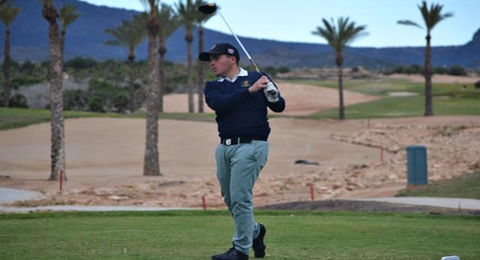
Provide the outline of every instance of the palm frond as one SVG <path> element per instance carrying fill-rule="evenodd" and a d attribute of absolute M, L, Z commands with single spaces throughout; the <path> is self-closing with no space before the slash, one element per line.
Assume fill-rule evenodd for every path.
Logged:
<path fill-rule="evenodd" d="M 115 28 L 108 28 L 103 31 L 113 37 L 113 39 L 107 41 L 103 44 L 111 46 L 119 46 L 127 48 L 129 51 L 133 51 L 145 38 L 147 34 L 147 31 L 145 18 L 140 15 L 135 15 L 131 21 L 127 20 L 122 21 L 122 24 L 121 24 Z"/>
<path fill-rule="evenodd" d="M 342 53 L 345 46 L 351 43 L 358 38 L 367 34 L 365 31 L 367 26 L 357 26 L 354 22 L 350 22 L 349 18 L 339 17 L 336 22 L 331 17 L 330 21 L 322 18 L 323 27 L 317 27 L 315 32 L 313 30 L 312 34 L 319 36 L 325 39 L 330 46 L 338 53 Z"/>
<path fill-rule="evenodd" d="M 446 13 L 442 13 L 443 5 L 437 4 L 432 3 L 429 8 L 426 1 L 423 1 L 421 5 L 417 5 L 418 8 L 422 16 L 425 25 L 425 29 L 426 29 L 428 33 L 441 21 L 454 15 L 450 12 Z M 399 20 L 398 24 L 406 25 L 410 25 L 418 27 L 424 29 L 424 27 L 415 22 L 408 20 Z"/>
<path fill-rule="evenodd" d="M 59 12 L 60 17 L 60 21 L 62 25 L 63 30 L 65 30 L 68 26 L 74 22 L 80 17 L 80 13 L 77 12 L 77 6 L 73 5 L 63 5 L 60 10 L 60 14 Z"/>
<path fill-rule="evenodd" d="M 6 27 L 9 28 L 11 24 L 15 19 L 18 14 L 21 10 L 20 8 L 12 6 L 11 4 L 7 4 L 9 5 L 1 6 L 0 7 L 0 21 L 5 24 Z"/>
<path fill-rule="evenodd" d="M 159 21 L 160 25 L 159 36 L 162 42 L 166 40 L 169 36 L 175 32 L 181 24 L 181 19 L 180 17 L 175 11 L 172 7 L 166 4 L 162 4 L 160 7 L 159 14 Z"/>
<path fill-rule="evenodd" d="M 423 28 L 422 26 L 415 22 L 408 20 L 399 20 L 397 23 L 399 24 L 413 26 L 421 28 Z"/>

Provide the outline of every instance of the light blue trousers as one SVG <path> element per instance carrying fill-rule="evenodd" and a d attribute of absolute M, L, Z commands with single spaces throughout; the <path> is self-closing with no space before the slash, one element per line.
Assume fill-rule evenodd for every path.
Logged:
<path fill-rule="evenodd" d="M 243 253 L 248 254 L 254 238 L 258 237 L 260 230 L 259 224 L 255 222 L 253 212 L 253 190 L 255 183 L 259 176 L 261 169 L 265 166 L 268 155 L 269 145 L 267 141 L 254 141 L 250 143 L 234 145 L 226 145 L 220 144 L 216 150 L 216 155 L 217 177 L 219 181 L 222 195 L 235 224 L 235 232 L 232 239 L 235 248 Z"/>

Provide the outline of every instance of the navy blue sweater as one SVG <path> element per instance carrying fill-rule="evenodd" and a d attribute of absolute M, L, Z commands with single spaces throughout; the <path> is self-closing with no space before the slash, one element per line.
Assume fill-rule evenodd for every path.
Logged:
<path fill-rule="evenodd" d="M 207 82 L 204 91 L 206 103 L 216 114 L 216 121 L 218 125 L 218 130 L 220 138 L 224 139 L 240 137 L 250 137 L 267 139 L 269 135 L 270 131 L 267 114 L 267 106 L 274 112 L 282 112 L 285 108 L 285 101 L 283 97 L 279 96 L 279 100 L 274 103 L 268 102 L 263 91 L 259 91 L 254 93 L 249 93 L 248 88 L 256 82 L 263 74 L 256 72 L 248 72 L 248 76 L 239 76 L 233 83 L 227 80 L 219 81 L 218 80 Z"/>

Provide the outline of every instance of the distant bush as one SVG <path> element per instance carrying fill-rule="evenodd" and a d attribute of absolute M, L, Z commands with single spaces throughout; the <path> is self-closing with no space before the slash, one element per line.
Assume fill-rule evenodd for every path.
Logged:
<path fill-rule="evenodd" d="M 127 111 L 128 107 L 128 90 L 125 88 L 109 83 L 109 82 L 92 79 L 89 82 L 89 87 L 87 91 L 88 100 L 87 105 L 89 111 L 96 112 L 114 112 L 123 113 Z"/>
<path fill-rule="evenodd" d="M 28 108 L 27 100 L 24 95 L 17 93 L 12 96 L 9 101 L 9 107 L 16 108 Z"/>
<path fill-rule="evenodd" d="M 419 65 L 400 65 L 384 72 L 385 75 L 396 74 L 409 74 L 407 75 L 414 74 L 424 74 L 424 67 Z M 454 65 L 456 66 L 448 67 L 444 67 L 446 66 L 432 68 L 433 73 L 435 74 L 439 74 L 457 76 L 463 76 L 467 75 L 467 71 L 462 66 Z"/>
<path fill-rule="evenodd" d="M 28 74 L 29 73 L 33 73 L 33 72 L 36 68 L 36 64 L 33 62 L 29 60 L 25 60 L 19 67 L 19 69 L 20 73 L 24 73 Z"/>
<path fill-rule="evenodd" d="M 96 66 L 97 65 L 97 61 L 93 59 L 89 58 L 76 57 L 74 58 L 69 60 L 65 63 L 65 67 L 69 67 L 75 69 L 83 69 L 92 68 Z"/>
<path fill-rule="evenodd" d="M 266 67 L 262 70 L 271 76 L 271 77 L 275 77 L 277 74 L 277 70 L 276 68 L 271 66 L 268 66 Z"/>
<path fill-rule="evenodd" d="M 20 87 L 25 86 L 29 86 L 41 83 L 46 79 L 41 78 L 24 76 L 24 77 L 15 78 L 10 81 L 10 85 L 12 89 L 17 89 Z"/>
<path fill-rule="evenodd" d="M 68 90 L 64 91 L 63 100 L 64 98 L 64 108 L 65 110 L 78 111 L 83 111 L 87 109 L 87 107 L 89 99 L 87 94 L 85 91 L 77 89 L 78 90 Z"/>
<path fill-rule="evenodd" d="M 105 113 L 106 111 L 104 108 L 102 99 L 100 97 L 96 96 L 94 97 L 89 99 L 88 106 L 88 111 L 94 112 L 98 112 Z"/>
<path fill-rule="evenodd" d="M 124 113 L 128 110 L 129 100 L 127 96 L 125 95 L 119 94 L 114 97 L 112 101 L 113 106 L 117 113 Z"/>
<path fill-rule="evenodd" d="M 288 67 L 284 66 L 280 66 L 278 69 L 278 73 L 287 73 L 291 71 Z"/>
<path fill-rule="evenodd" d="M 467 75 L 467 73 L 465 69 L 461 66 L 457 65 L 456 66 L 452 66 L 448 71 L 449 76 L 450 75 L 457 76 L 463 76 Z"/>

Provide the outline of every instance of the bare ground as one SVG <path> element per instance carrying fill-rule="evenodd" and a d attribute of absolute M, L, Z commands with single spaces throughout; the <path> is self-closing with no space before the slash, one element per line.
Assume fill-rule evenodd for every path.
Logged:
<path fill-rule="evenodd" d="M 94 119 L 66 119 L 66 165 L 68 181 L 62 184 L 61 192 L 59 182 L 47 181 L 50 168 L 50 124 L 42 124 L 0 132 L 0 186 L 42 192 L 46 197 L 40 200 L 14 203 L 18 205 L 129 205 L 175 207 L 201 207 L 204 200 L 208 208 L 224 208 L 215 176 L 214 150 L 218 140 L 215 123 L 159 120 L 161 176 L 151 177 L 142 176 L 145 133 L 145 121 L 140 119 Z M 455 117 L 440 117 L 372 120 L 318 121 L 287 118 L 275 118 L 270 120 L 272 129 L 269 159 L 255 188 L 254 202 L 259 207 L 294 202 L 312 207 L 309 202 L 312 198 L 325 204 L 333 199 L 340 201 L 350 198 L 394 196 L 398 191 L 406 187 L 406 146 L 414 144 L 425 145 L 428 150 L 429 177 L 432 181 L 448 179 L 480 167 L 480 117 L 470 116 Z M 336 90 L 302 85 L 285 84 L 280 86 L 287 103 L 286 115 L 302 115 L 337 106 Z M 166 97 L 165 112 L 186 111 L 186 96 L 173 95 Z M 374 97 L 346 92 L 346 104 L 371 101 Z M 298 159 L 315 164 L 295 164 Z"/>

